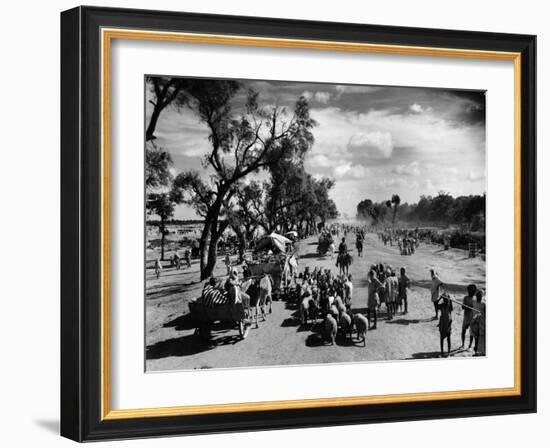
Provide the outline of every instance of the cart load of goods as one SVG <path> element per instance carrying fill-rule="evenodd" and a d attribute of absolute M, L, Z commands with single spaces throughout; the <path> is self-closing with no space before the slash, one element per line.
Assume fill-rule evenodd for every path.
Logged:
<path fill-rule="evenodd" d="M 325 255 L 329 249 L 330 245 L 334 242 L 332 235 L 328 232 L 324 232 L 320 235 L 318 245 L 318 251 L 320 255 Z"/>

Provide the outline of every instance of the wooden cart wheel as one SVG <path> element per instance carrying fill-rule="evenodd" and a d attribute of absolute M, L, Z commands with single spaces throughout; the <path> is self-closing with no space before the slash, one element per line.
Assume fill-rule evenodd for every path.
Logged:
<path fill-rule="evenodd" d="M 248 335 L 250 330 L 250 326 L 247 320 L 245 319 L 241 319 L 238 323 L 239 334 L 242 340 L 243 339 L 244 340 Z"/>

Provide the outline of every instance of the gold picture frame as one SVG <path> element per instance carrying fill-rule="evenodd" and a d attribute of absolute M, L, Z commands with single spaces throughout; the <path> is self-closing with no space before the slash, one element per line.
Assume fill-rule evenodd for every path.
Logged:
<path fill-rule="evenodd" d="M 158 428 L 153 421 L 164 418 L 183 419 L 195 416 L 203 416 L 287 411 L 347 408 L 410 403 L 442 402 L 451 407 L 449 401 L 481 399 L 507 399 L 511 404 L 526 397 L 532 402 L 531 389 L 526 390 L 525 363 L 531 361 L 535 354 L 522 351 L 526 344 L 524 323 L 526 316 L 523 294 L 525 257 L 533 258 L 531 245 L 526 246 L 522 232 L 525 214 L 533 214 L 534 203 L 525 203 L 525 185 L 532 180 L 525 178 L 525 153 L 534 151 L 530 138 L 523 133 L 532 124 L 532 117 L 524 112 L 532 107 L 532 102 L 526 103 L 526 76 L 534 76 L 529 70 L 532 53 L 532 37 L 518 36 L 503 38 L 502 49 L 490 49 L 488 36 L 476 36 L 479 48 L 450 47 L 449 41 L 460 42 L 463 36 L 449 31 L 445 37 L 432 36 L 429 30 L 423 30 L 435 45 L 388 42 L 370 42 L 367 36 L 364 42 L 299 37 L 293 38 L 244 34 L 238 35 L 223 32 L 174 31 L 168 24 L 165 29 L 147 29 L 143 26 L 129 26 L 133 16 L 125 12 L 95 8 L 79 8 L 64 13 L 66 33 L 85 33 L 76 23 L 83 20 L 93 24 L 94 40 L 98 53 L 94 58 L 98 66 L 99 80 L 97 93 L 100 116 L 98 133 L 99 153 L 99 205 L 98 209 L 99 231 L 98 272 L 100 276 L 98 288 L 99 320 L 97 330 L 99 337 L 99 352 L 97 385 L 99 389 L 99 403 L 88 409 L 87 417 L 101 426 L 145 419 L 152 422 L 148 434 L 155 434 Z M 511 61 L 514 67 L 514 236 L 514 387 L 457 391 L 275 401 L 133 409 L 113 409 L 111 405 L 110 284 L 111 207 L 110 198 L 111 172 L 111 76 L 111 44 L 118 39 L 148 41 L 179 42 L 250 47 L 265 47 L 422 56 Z M 99 431 L 88 426 L 88 434 L 82 434 L 82 420 L 78 424 L 65 416 L 65 435 L 77 439 L 132 437 L 132 431 L 125 429 Z M 142 12 L 140 16 L 157 24 L 168 19 L 166 13 Z M 182 28 L 193 28 L 192 23 L 196 16 L 182 18 Z M 183 434 L 201 430 L 201 425 L 197 426 Z M 78 406 L 87 407 L 80 396 Z M 533 373 L 529 367 L 528 380 L 532 381 Z M 65 75 L 74 76 L 73 67 Z M 65 65 L 80 63 L 73 59 Z M 104 15 L 109 16 L 111 20 L 100 20 Z M 217 23 L 214 19 L 211 28 L 216 29 Z M 322 24 L 328 29 L 336 24 Z M 78 362 L 71 358 L 67 363 Z M 88 34 L 80 36 L 91 39 Z M 209 16 L 200 16 L 203 21 Z"/>

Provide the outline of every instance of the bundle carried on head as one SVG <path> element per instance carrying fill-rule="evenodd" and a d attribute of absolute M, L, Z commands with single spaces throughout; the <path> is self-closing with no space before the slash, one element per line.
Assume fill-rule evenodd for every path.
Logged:
<path fill-rule="evenodd" d="M 229 303 L 229 298 L 227 294 L 222 290 L 213 285 L 207 284 L 204 288 L 202 295 L 198 300 L 204 304 L 208 308 L 212 308 Z"/>

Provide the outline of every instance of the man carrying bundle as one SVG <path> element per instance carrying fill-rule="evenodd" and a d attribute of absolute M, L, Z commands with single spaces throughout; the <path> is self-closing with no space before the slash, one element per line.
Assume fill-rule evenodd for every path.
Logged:
<path fill-rule="evenodd" d="M 356 248 L 358 253 L 358 257 L 362 257 L 363 247 L 363 237 L 361 232 L 357 232 L 356 241 Z"/>
<path fill-rule="evenodd" d="M 377 325 L 377 311 L 380 304 L 379 295 L 379 290 L 383 290 L 384 286 L 378 279 L 375 270 L 371 269 L 369 273 L 367 286 L 368 290 L 367 305 L 367 317 L 369 325 L 369 329 L 376 329 Z M 371 316 L 374 320 L 374 324 L 371 328 Z"/>
<path fill-rule="evenodd" d="M 433 303 L 435 312 L 435 316 L 432 320 L 438 320 L 439 310 L 438 303 L 440 296 L 440 290 L 443 285 L 443 283 L 434 269 L 430 269 L 431 279 L 431 299 Z"/>
<path fill-rule="evenodd" d="M 474 356 L 484 356 L 486 351 L 485 345 L 486 341 L 485 329 L 486 323 L 485 321 L 486 317 L 486 304 L 482 301 L 483 295 L 483 291 L 479 290 L 476 293 L 476 300 L 473 304 L 474 310 L 475 308 L 474 314 L 470 328 L 471 334 L 475 338 L 474 351 Z"/>
<path fill-rule="evenodd" d="M 186 264 L 188 268 L 191 267 L 191 253 L 189 249 L 190 248 L 186 248 L 186 249 L 184 252 L 184 259 Z"/>
<path fill-rule="evenodd" d="M 398 306 L 399 308 L 403 307 L 404 314 L 408 314 L 408 303 L 407 290 L 410 286 L 410 280 L 406 274 L 406 269 L 403 267 L 401 267 L 400 272 L 400 276 L 398 280 Z"/>
<path fill-rule="evenodd" d="M 160 276 L 162 271 L 162 265 L 161 260 L 162 259 L 158 258 L 154 261 L 154 267 L 155 273 L 157 280 Z"/>
<path fill-rule="evenodd" d="M 447 356 L 451 355 L 450 354 L 451 337 L 452 321 L 452 311 L 453 309 L 452 302 L 448 293 L 444 292 L 438 299 L 435 303 L 437 309 L 441 311 L 441 315 L 438 326 L 440 335 L 440 344 L 441 356 L 445 358 L 444 349 L 444 340 L 447 339 Z"/>
<path fill-rule="evenodd" d="M 463 298 L 463 303 L 462 308 L 464 313 L 462 329 L 461 337 L 462 343 L 461 348 L 464 348 L 465 343 L 465 339 L 466 333 L 471 324 L 473 316 L 474 297 L 478 288 L 473 284 L 467 285 L 467 293 L 468 295 Z M 472 345 L 473 341 L 473 336 L 474 335 L 470 334 L 470 339 L 468 349 L 470 349 Z"/>
<path fill-rule="evenodd" d="M 339 243 L 338 252 L 338 261 L 340 261 L 342 256 L 346 255 L 348 250 L 347 247 L 347 245 L 345 241 L 345 237 L 343 237 L 340 244 Z"/>
<path fill-rule="evenodd" d="M 385 289 L 385 300 L 388 317 L 387 315 L 387 320 L 391 320 L 395 314 L 395 307 L 397 295 L 397 278 L 395 277 L 395 273 L 389 266 L 386 273 L 386 278 L 384 283 Z"/>

